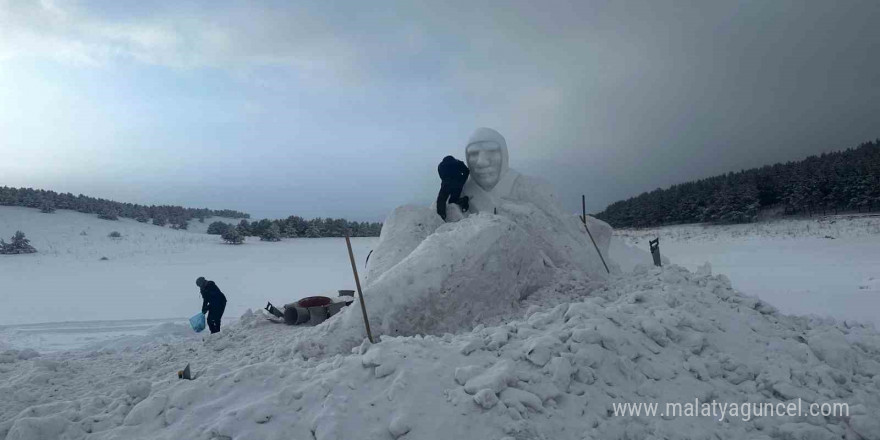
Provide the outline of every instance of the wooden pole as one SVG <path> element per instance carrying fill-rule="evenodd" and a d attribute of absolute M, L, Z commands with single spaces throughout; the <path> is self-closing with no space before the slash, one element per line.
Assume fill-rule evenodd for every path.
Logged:
<path fill-rule="evenodd" d="M 585 195 L 582 195 L 582 216 L 581 218 L 586 230 L 588 235 L 602 262 L 605 268 L 607 273 L 610 274 L 610 271 L 596 243 L 593 237 L 588 228 L 586 220 L 585 201 Z"/>
<path fill-rule="evenodd" d="M 362 312 L 366 330 L 369 340 L 372 344 L 374 341 L 371 332 L 370 325 L 368 319 L 361 287 L 352 248 L 348 231 L 346 231 L 345 237 L 351 264 L 353 272 Z"/>

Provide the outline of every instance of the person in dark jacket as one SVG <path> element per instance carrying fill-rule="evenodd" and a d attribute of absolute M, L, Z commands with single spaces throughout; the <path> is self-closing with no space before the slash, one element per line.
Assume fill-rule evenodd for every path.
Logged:
<path fill-rule="evenodd" d="M 196 284 L 200 289 L 200 293 L 203 298 L 202 313 L 207 315 L 207 324 L 212 334 L 220 331 L 221 322 L 222 316 L 225 310 L 227 300 L 225 296 L 213 281 L 209 281 L 202 277 L 196 279 Z"/>
<path fill-rule="evenodd" d="M 464 212 L 468 210 L 468 197 L 460 197 L 463 187 L 469 176 L 469 171 L 466 165 L 461 161 L 456 159 L 452 156 L 446 156 L 438 166 L 438 173 L 441 179 L 441 188 L 438 195 L 436 204 L 438 213 L 445 222 L 446 218 L 446 210 L 447 202 L 458 204 Z"/>

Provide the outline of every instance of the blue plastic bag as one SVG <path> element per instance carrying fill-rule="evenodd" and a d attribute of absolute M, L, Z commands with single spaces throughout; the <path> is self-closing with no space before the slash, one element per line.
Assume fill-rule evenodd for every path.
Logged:
<path fill-rule="evenodd" d="M 204 330 L 206 326 L 206 318 L 204 313 L 199 313 L 188 319 L 193 329 L 196 333 L 200 332 Z"/>

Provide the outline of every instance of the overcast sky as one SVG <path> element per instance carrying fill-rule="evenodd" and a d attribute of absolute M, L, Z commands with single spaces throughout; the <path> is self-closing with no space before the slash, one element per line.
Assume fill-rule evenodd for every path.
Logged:
<path fill-rule="evenodd" d="M 476 126 L 494 127 L 507 138 L 512 168 L 549 179 L 572 212 L 580 209 L 580 194 L 587 194 L 588 210 L 595 213 L 614 201 L 670 184 L 843 148 L 880 137 L 880 3 L 876 1 L 643 1 L 400 1 L 195 2 L 0 0 L 0 185 L 34 187 L 134 202 L 239 209 L 259 218 L 295 215 L 380 220 L 397 205 L 414 202 L 429 205 L 440 185 L 435 166 L 447 153 L 463 158 L 466 139 Z"/>

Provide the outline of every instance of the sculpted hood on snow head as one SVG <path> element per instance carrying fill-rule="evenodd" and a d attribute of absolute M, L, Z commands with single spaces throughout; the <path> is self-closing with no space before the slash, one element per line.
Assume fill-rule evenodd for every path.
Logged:
<path fill-rule="evenodd" d="M 466 160 L 472 176 L 480 187 L 485 191 L 491 191 L 509 170 L 509 155 L 507 145 L 503 136 L 493 129 L 483 127 L 475 130 L 469 139 L 466 148 Z"/>
<path fill-rule="evenodd" d="M 471 198 L 471 209 L 476 212 L 492 212 L 502 198 L 508 197 L 519 174 L 513 170 L 509 168 L 509 157 L 508 148 L 505 138 L 498 132 L 490 128 L 481 127 L 475 130 L 469 139 L 466 148 L 466 160 L 470 172 L 470 176 L 464 188 L 463 194 Z"/>

